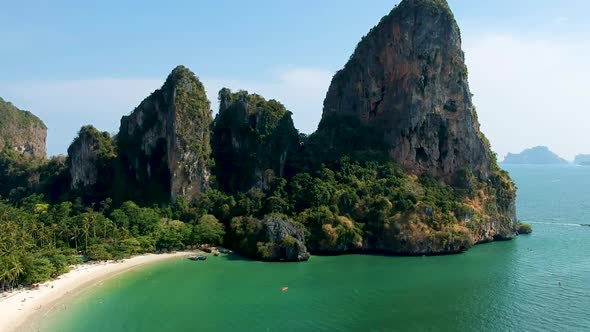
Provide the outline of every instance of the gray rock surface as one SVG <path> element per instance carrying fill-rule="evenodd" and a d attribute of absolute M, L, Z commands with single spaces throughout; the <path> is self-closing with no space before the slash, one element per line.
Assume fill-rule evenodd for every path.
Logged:
<path fill-rule="evenodd" d="M 210 130 L 212 122 L 212 112 L 202 84 L 190 70 L 182 66 L 178 66 L 172 72 L 161 89 L 157 90 L 147 98 L 128 116 L 122 118 L 118 136 L 119 152 L 123 177 L 133 179 L 127 185 L 132 187 L 127 198 L 136 198 L 146 194 L 148 201 L 174 201 L 179 197 L 183 197 L 189 201 L 202 193 L 209 185 L 209 180 L 211 163 Z M 151 193 L 165 193 L 159 197 L 149 197 Z"/>
<path fill-rule="evenodd" d="M 264 224 L 266 242 L 270 242 L 276 244 L 272 250 L 272 256 L 271 260 L 302 261 L 309 259 L 310 255 L 307 251 L 303 230 L 297 228 L 290 222 L 282 218 L 273 216 L 267 219 Z"/>
<path fill-rule="evenodd" d="M 404 0 L 361 40 L 346 66 L 334 76 L 325 101 L 322 122 L 332 117 L 352 117 L 368 127 L 386 144 L 390 158 L 400 164 L 408 171 L 416 174 L 427 172 L 451 182 L 455 173 L 462 168 L 469 168 L 479 179 L 487 179 L 491 168 L 490 151 L 485 138 L 480 130 L 467 79 L 467 70 L 461 45 L 460 30 L 445 0 Z"/>

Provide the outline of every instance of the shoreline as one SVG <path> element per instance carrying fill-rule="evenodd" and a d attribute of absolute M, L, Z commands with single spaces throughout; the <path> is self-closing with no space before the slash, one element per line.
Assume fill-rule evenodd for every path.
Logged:
<path fill-rule="evenodd" d="M 32 323 L 37 322 L 43 314 L 48 313 L 56 302 L 94 285 L 109 279 L 119 274 L 145 265 L 175 258 L 179 259 L 200 252 L 198 251 L 186 251 L 169 254 L 148 254 L 132 257 L 119 262 L 111 261 L 76 265 L 71 271 L 45 283 L 40 284 L 38 288 L 18 290 L 0 295 L 0 317 L 4 317 L 0 321 L 0 331 L 20 331 Z"/>

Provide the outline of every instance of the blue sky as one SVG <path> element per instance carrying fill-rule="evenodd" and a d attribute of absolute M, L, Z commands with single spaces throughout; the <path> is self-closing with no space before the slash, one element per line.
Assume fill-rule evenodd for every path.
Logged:
<path fill-rule="evenodd" d="M 333 73 L 343 66 L 360 38 L 399 2 L 389 0 L 353 1 L 349 0 L 297 1 L 243 0 L 159 1 L 72 1 L 13 1 L 0 4 L 0 96 L 40 116 L 49 127 L 48 146 L 50 154 L 64 153 L 80 126 L 89 123 L 109 132 L 117 131 L 120 117 L 128 113 L 152 91 L 160 86 L 171 69 L 178 64 L 187 65 L 202 79 L 214 105 L 217 91 L 225 85 L 233 89 L 246 89 L 283 102 L 294 114 L 296 125 L 301 131 L 309 133 L 315 129 L 321 115 L 322 101 Z M 469 0 L 450 0 L 450 4 L 460 25 L 470 73 L 470 80 L 483 129 L 500 156 L 534 145 L 546 145 L 567 158 L 582 152 L 590 153 L 590 132 L 587 128 L 586 82 L 590 69 L 587 59 L 590 54 L 590 25 L 584 15 L 590 11 L 590 2 L 579 0 L 550 1 L 514 0 L 475 1 Z"/>

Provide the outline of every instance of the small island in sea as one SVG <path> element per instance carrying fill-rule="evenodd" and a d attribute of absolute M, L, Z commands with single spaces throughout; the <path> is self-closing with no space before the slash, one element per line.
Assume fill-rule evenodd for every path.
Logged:
<path fill-rule="evenodd" d="M 471 96 L 459 28 L 446 0 L 403 0 L 362 39 L 347 63 L 335 74 L 327 93 L 318 130 L 310 135 L 301 134 L 294 125 L 291 112 L 280 102 L 254 93 L 223 88 L 218 92 L 219 112 L 214 116 L 202 82 L 187 66 L 174 67 L 160 88 L 149 95 L 122 119 L 116 136 L 86 124 L 73 140 L 65 156 L 46 157 L 46 128 L 41 119 L 0 99 L 0 233 L 6 246 L 8 264 L 0 264 L 0 287 L 4 290 L 37 284 L 68 271 L 71 265 L 85 260 L 104 261 L 146 253 L 180 250 L 205 243 L 225 246 L 248 258 L 267 261 L 306 261 L 314 254 L 377 253 L 391 255 L 434 255 L 460 253 L 479 243 L 513 239 L 523 227 L 517 221 L 515 204 L 516 188 L 508 173 L 501 169 L 480 126 Z"/>
<path fill-rule="evenodd" d="M 502 162 L 504 164 L 535 164 L 540 165 L 563 164 L 568 164 L 568 162 L 553 152 L 549 150 L 549 148 L 545 146 L 538 146 L 532 148 L 526 149 L 520 153 L 515 154 L 511 153 L 508 153 Z"/>

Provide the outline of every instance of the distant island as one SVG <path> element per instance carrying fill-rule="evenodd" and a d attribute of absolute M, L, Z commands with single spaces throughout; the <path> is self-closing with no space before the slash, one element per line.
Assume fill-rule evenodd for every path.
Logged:
<path fill-rule="evenodd" d="M 558 164 L 567 164 L 568 162 L 553 152 L 549 150 L 549 148 L 545 146 L 538 146 L 531 148 L 527 149 L 518 154 L 508 153 L 503 162 L 505 164 L 535 164 L 539 165 Z"/>
<path fill-rule="evenodd" d="M 590 154 L 580 154 L 575 156 L 574 164 L 579 165 L 586 166 L 590 166 Z"/>

